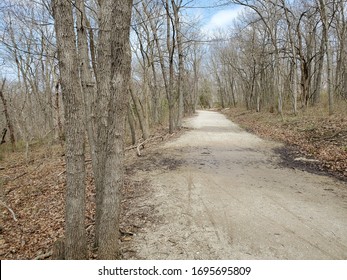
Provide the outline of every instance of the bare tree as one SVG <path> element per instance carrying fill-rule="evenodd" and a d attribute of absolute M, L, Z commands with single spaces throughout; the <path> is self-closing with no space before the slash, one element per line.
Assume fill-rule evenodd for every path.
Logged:
<path fill-rule="evenodd" d="M 85 141 L 84 110 L 82 91 L 79 81 L 78 68 L 78 56 L 76 50 L 76 45 L 72 4 L 64 0 L 54 0 L 53 5 L 59 62 L 60 76 L 63 95 L 65 118 L 66 142 L 66 178 L 67 182 L 66 191 L 65 224 L 65 259 L 86 259 L 86 251 L 85 214 Z"/>
<path fill-rule="evenodd" d="M 88 53 L 88 44 L 86 32 L 88 25 L 83 1 L 77 1 L 77 25 L 78 53 L 76 46 L 72 3 L 61 0 L 55 0 L 54 5 L 54 12 L 61 81 L 64 99 L 66 128 L 67 150 L 66 157 L 67 165 L 66 247 L 65 252 L 66 258 L 84 258 L 85 245 L 84 230 L 84 213 L 85 205 L 84 186 L 84 137 L 85 122 L 87 122 L 89 141 L 91 148 L 96 190 L 96 243 L 98 247 L 98 255 L 100 259 L 114 259 L 119 257 L 118 239 L 119 233 L 120 189 L 123 184 L 124 148 L 125 120 L 127 113 L 131 58 L 129 37 L 132 6 L 132 1 L 121 1 L 105 0 L 99 2 L 99 11 L 97 57 L 95 80 L 93 79 L 92 70 Z M 71 233 L 70 221 L 75 221 L 74 235 Z M 95 104 L 95 111 L 91 111 L 91 104 Z M 96 86 L 97 99 L 94 90 L 94 82 Z M 91 114 L 95 114 L 95 120 L 91 119 Z M 74 201 L 75 205 L 71 205 L 70 201 Z M 74 246 L 70 242 L 77 242 Z M 76 82 L 81 78 L 81 83 Z M 75 206 L 80 206 L 76 211 Z M 80 240 L 76 241 L 79 236 Z"/>
<path fill-rule="evenodd" d="M 331 115 L 334 113 L 333 104 L 332 78 L 331 61 L 332 58 L 331 49 L 329 41 L 329 34 L 328 36 L 329 29 L 329 25 L 327 11 L 327 5 L 325 0 L 319 0 L 319 9 L 322 23 L 323 27 L 323 37 L 326 55 L 326 60 L 327 68 L 327 86 L 329 105 L 329 114 Z"/>
<path fill-rule="evenodd" d="M 98 250 L 100 259 L 113 259 L 119 257 L 119 247 L 118 243 L 119 231 L 119 220 L 121 195 L 120 190 L 124 181 L 124 145 L 125 123 L 127 112 L 129 85 L 131 69 L 130 34 L 130 27 L 132 7 L 132 0 L 125 1 L 119 0 L 104 0 L 100 5 L 99 35 L 97 73 L 98 94 L 97 111 L 99 115 L 96 117 L 97 123 L 97 165 L 99 170 L 96 175 L 97 207 L 96 225 Z"/>
<path fill-rule="evenodd" d="M 183 92 L 184 74 L 184 60 L 183 47 L 182 32 L 180 14 L 180 10 L 182 6 L 182 0 L 179 0 L 175 2 L 175 0 L 171 0 L 171 5 L 173 10 L 174 18 L 174 23 L 176 31 L 176 37 L 178 57 L 178 75 L 176 89 L 177 87 L 178 97 L 178 107 L 177 122 L 177 126 L 179 129 L 182 125 L 182 121 L 184 113 L 184 96 Z"/>

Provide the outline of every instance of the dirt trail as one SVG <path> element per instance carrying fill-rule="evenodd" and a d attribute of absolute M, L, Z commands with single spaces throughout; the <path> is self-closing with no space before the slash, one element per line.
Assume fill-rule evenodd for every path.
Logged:
<path fill-rule="evenodd" d="M 272 150 L 280 144 L 266 141 L 244 131 L 217 112 L 199 111 L 197 115 L 187 120 L 185 125 L 193 129 L 158 149 L 157 153 L 144 157 L 136 167 L 136 177 L 149 180 L 151 187 L 150 192 L 138 199 L 139 207 L 148 207 L 152 216 L 152 221 L 145 224 L 129 244 L 136 252 L 136 258 L 145 259 L 347 259 L 347 185 L 328 177 L 316 175 L 293 169 L 281 167 L 279 157 Z"/>

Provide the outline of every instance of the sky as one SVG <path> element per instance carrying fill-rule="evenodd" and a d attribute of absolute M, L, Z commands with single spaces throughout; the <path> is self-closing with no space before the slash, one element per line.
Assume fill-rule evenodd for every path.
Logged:
<path fill-rule="evenodd" d="M 204 26 L 203 24 L 202 30 L 203 32 L 209 35 L 215 30 L 228 28 L 232 23 L 240 14 L 243 10 L 244 8 L 240 6 L 228 9 L 218 11 L 211 16 L 208 20 L 208 21 Z"/>
<path fill-rule="evenodd" d="M 238 5 L 229 4 L 229 5 L 218 6 L 218 2 L 219 3 L 228 1 L 214 0 L 210 1 L 204 0 L 196 0 L 190 2 L 188 10 L 188 14 L 196 18 L 200 19 L 202 25 L 201 29 L 204 34 L 208 36 L 212 35 L 214 31 L 223 30 L 227 29 L 233 22 L 242 12 L 245 8 L 245 7 Z M 209 8 L 203 8 L 207 6 Z"/>

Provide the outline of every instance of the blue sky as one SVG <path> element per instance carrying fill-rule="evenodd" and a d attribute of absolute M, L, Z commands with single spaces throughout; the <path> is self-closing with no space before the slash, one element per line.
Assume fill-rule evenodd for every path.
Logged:
<path fill-rule="evenodd" d="M 189 3 L 189 7 L 191 7 L 187 9 L 188 14 L 200 19 L 202 24 L 202 31 L 207 35 L 212 35 L 213 31 L 218 30 L 222 30 L 230 26 L 240 13 L 245 9 L 243 6 L 230 4 L 228 5 L 218 6 L 218 3 L 227 2 L 226 0 L 209 0 L 211 1 L 203 0 L 196 0 Z M 202 8 L 207 7 L 209 8 Z"/>
<path fill-rule="evenodd" d="M 208 34 L 212 33 L 214 30 L 218 29 L 222 29 L 226 28 L 231 25 L 233 21 L 237 18 L 239 14 L 243 11 L 244 7 L 238 6 L 239 7 L 235 7 L 218 11 L 211 16 L 203 27 L 203 31 Z"/>

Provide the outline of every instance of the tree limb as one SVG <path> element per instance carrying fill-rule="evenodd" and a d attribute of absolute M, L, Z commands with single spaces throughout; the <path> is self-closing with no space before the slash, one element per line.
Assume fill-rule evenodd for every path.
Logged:
<path fill-rule="evenodd" d="M 0 201 L 0 204 L 3 206 L 11 213 L 14 220 L 15 221 L 17 222 L 18 220 L 16 217 L 16 216 L 13 210 L 2 201 Z"/>

